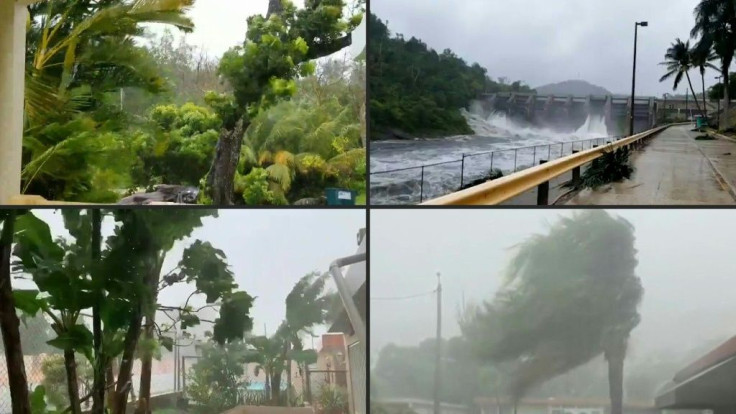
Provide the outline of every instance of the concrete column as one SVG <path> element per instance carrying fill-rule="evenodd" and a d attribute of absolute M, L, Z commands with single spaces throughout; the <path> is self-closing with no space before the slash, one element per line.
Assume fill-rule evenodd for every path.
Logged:
<path fill-rule="evenodd" d="M 25 67 L 25 38 L 26 32 L 27 10 L 24 4 L 11 0 L 0 0 L 0 47 L 0 204 L 7 204 L 12 196 L 20 195 L 21 151 L 22 147 Z"/>

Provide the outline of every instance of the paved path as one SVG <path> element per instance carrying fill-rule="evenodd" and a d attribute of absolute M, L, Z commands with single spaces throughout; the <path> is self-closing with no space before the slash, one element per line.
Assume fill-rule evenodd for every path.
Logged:
<path fill-rule="evenodd" d="M 691 131 L 692 126 L 679 126 L 669 128 L 649 141 L 645 147 L 632 155 L 631 160 L 635 170 L 631 180 L 606 186 L 594 191 L 586 189 L 569 199 L 565 204 L 571 205 L 736 205 L 736 141 L 721 139 L 710 141 L 695 141 L 695 137 L 702 134 Z"/>

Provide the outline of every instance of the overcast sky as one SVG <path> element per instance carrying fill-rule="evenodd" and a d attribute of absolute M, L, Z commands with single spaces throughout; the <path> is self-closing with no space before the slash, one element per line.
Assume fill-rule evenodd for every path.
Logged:
<path fill-rule="evenodd" d="M 365 227 L 365 210 L 273 210 L 220 210 L 218 218 L 204 218 L 202 227 L 194 230 L 190 238 L 177 244 L 168 254 L 163 268 L 165 273 L 175 267 L 180 258 L 184 248 L 198 239 L 206 241 L 225 252 L 239 288 L 256 297 L 251 315 L 254 319 L 254 333 L 262 334 L 266 325 L 269 335 L 273 334 L 285 315 L 285 297 L 300 278 L 311 271 L 327 272 L 330 263 L 338 258 L 354 254 L 358 250 L 357 237 L 358 230 Z M 180 306 L 194 289 L 186 285 L 176 285 L 162 291 L 158 301 L 165 305 Z M 68 237 L 60 212 L 53 210 L 37 210 L 33 213 L 48 222 L 54 235 Z M 106 220 L 103 227 L 103 235 L 112 233 L 112 223 Z M 204 303 L 203 298 L 190 303 Z M 328 285 L 334 290 L 334 282 Z M 172 209 L 171 214 L 176 214 L 176 210 Z"/>
<path fill-rule="evenodd" d="M 241 1 L 225 0 L 196 0 L 195 4 L 189 14 L 195 24 L 194 32 L 186 35 L 187 42 L 192 45 L 201 46 L 213 57 L 219 57 L 230 48 L 241 44 L 245 38 L 245 34 L 247 27 L 246 21 L 249 16 L 257 14 L 265 15 L 268 7 L 268 0 L 245 0 Z M 366 28 L 365 21 L 353 32 L 353 44 L 349 49 L 349 53 L 354 57 L 364 49 Z M 154 31 L 160 33 L 164 30 L 162 25 L 152 25 Z M 292 0 L 297 7 L 303 7 L 304 0 Z"/>
<path fill-rule="evenodd" d="M 668 46 L 678 37 L 686 40 L 694 23 L 693 10 L 699 0 L 620 0 L 614 1 L 592 0 L 430 0 L 371 0 L 371 11 L 384 21 L 388 21 L 391 32 L 420 38 L 431 47 L 439 51 L 449 48 L 469 62 L 477 62 L 488 69 L 489 75 L 494 78 L 504 77 L 525 82 L 533 87 L 573 79 L 582 79 L 605 88 L 614 93 L 630 94 L 635 21 L 649 21 L 649 27 L 639 29 L 639 44 L 637 82 L 637 95 L 656 96 L 672 92 L 672 82 L 659 84 L 659 78 L 665 73 L 660 65 Z M 700 74 L 694 70 L 691 75 L 697 93 L 701 90 Z M 717 71 L 707 71 L 706 87 L 716 83 Z M 677 91 L 685 95 L 685 81 Z"/>
<path fill-rule="evenodd" d="M 546 223 L 553 223 L 561 215 L 572 215 L 570 210 L 536 210 L 517 209 L 511 210 L 371 210 L 370 269 L 370 327 L 372 364 L 376 361 L 376 352 L 389 342 L 410 346 L 435 335 L 435 296 L 431 294 L 404 300 L 379 300 L 430 292 L 436 287 L 436 271 L 442 272 L 443 290 L 443 336 L 447 338 L 460 334 L 457 322 L 457 311 L 463 300 L 477 302 L 491 299 L 498 288 L 501 274 L 511 256 L 510 248 L 533 234 L 547 232 Z M 723 340 L 736 335 L 736 327 L 733 323 L 736 312 L 736 262 L 732 257 L 736 241 L 736 210 L 608 210 L 627 219 L 634 225 L 639 262 L 636 272 L 642 280 L 644 295 L 640 311 L 643 320 L 633 333 L 629 355 L 637 357 L 672 350 L 688 351 L 709 342 Z"/>

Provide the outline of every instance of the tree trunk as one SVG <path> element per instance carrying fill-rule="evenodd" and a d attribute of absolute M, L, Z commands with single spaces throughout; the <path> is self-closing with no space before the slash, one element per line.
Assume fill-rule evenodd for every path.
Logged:
<path fill-rule="evenodd" d="M 695 103 L 698 110 L 704 117 L 705 115 L 703 112 L 700 107 L 699 101 L 695 92 L 688 72 L 686 72 L 686 76 L 691 90 L 692 92 Z"/>
<path fill-rule="evenodd" d="M 131 381 L 135 350 L 141 333 L 141 325 L 143 317 L 141 308 L 142 304 L 138 302 L 135 306 L 134 311 L 130 318 L 128 330 L 125 337 L 124 342 L 125 343 L 119 370 L 115 391 L 114 404 L 111 408 L 112 414 L 125 414 L 127 405 L 128 394 L 133 385 Z"/>
<path fill-rule="evenodd" d="M 155 319 L 159 280 L 165 254 L 161 254 L 158 258 L 156 266 L 148 276 L 147 284 L 152 301 L 146 313 L 146 324 L 144 328 L 145 340 L 152 340 L 154 336 Z M 152 367 L 152 353 L 146 350 L 141 357 L 141 373 L 139 393 L 139 401 L 135 414 L 151 414 L 150 403 Z"/>
<path fill-rule="evenodd" d="M 106 375 L 105 371 L 107 363 L 102 351 L 102 330 L 100 308 L 103 293 L 99 286 L 101 286 L 99 267 L 101 243 L 101 213 L 99 209 L 92 209 L 92 233 L 91 237 L 92 241 L 91 250 L 92 272 L 91 276 L 98 288 L 96 288 L 96 302 L 93 308 L 93 326 L 94 356 L 95 354 L 92 393 L 92 407 L 91 414 L 104 414 L 104 406 Z"/>
<path fill-rule="evenodd" d="M 73 350 L 64 350 L 64 362 L 66 374 L 68 397 L 69 395 L 70 412 L 73 414 L 82 414 L 79 393 L 79 388 L 77 370 L 77 366 L 75 358 L 75 354 Z"/>
<path fill-rule="evenodd" d="M 702 71 L 701 72 L 701 77 L 703 96 L 703 106 L 705 114 L 706 118 L 707 116 L 707 109 L 706 96 L 705 81 L 704 83 L 705 70 L 704 70 Z"/>
<path fill-rule="evenodd" d="M 723 95 L 724 99 L 723 108 L 723 115 L 719 118 L 721 118 L 721 124 L 718 129 L 723 130 L 728 127 L 728 121 L 730 105 L 729 86 L 730 82 L 728 70 L 730 65 L 730 61 L 728 65 L 724 65 L 722 72 L 723 77 L 724 81 L 724 91 Z"/>
<path fill-rule="evenodd" d="M 626 338 L 615 339 L 614 342 L 605 352 L 605 356 L 608 363 L 609 394 L 611 405 L 611 409 L 610 414 L 622 414 L 623 390 L 623 377 L 624 361 L 626 350 Z"/>
<path fill-rule="evenodd" d="M 236 122 L 235 126 L 231 130 L 225 127 L 221 130 L 219 139 L 216 146 L 214 158 L 207 176 L 207 192 L 212 201 L 212 204 L 217 206 L 233 204 L 234 186 L 234 180 L 239 160 L 243 137 L 246 128 L 243 117 Z"/>
<path fill-rule="evenodd" d="M 3 223 L 2 235 L 0 237 L 0 329 L 3 341 L 7 366 L 7 376 L 9 384 L 12 413 L 17 414 L 31 414 L 30 402 L 19 329 L 20 322 L 15 310 L 10 273 L 10 260 L 14 229 L 15 213 L 11 211 Z"/>
<path fill-rule="evenodd" d="M 152 355 L 150 351 L 145 351 L 141 358 L 141 373 L 138 405 L 134 414 L 151 414 L 150 403 L 151 375 L 152 377 Z M 149 341 L 153 339 L 154 321 L 149 314 L 146 318 L 146 323 L 144 330 L 145 339 Z"/>
<path fill-rule="evenodd" d="M 115 359 L 109 359 L 105 362 L 107 363 L 105 370 L 106 370 L 106 388 L 105 390 L 107 394 L 107 407 L 113 407 L 115 402 L 115 395 L 114 388 L 115 380 L 114 369 Z"/>
<path fill-rule="evenodd" d="M 292 361 L 289 359 L 287 359 L 287 407 L 291 407 L 291 403 L 292 395 L 291 391 L 292 387 L 292 375 L 291 371 L 292 365 Z"/>
<path fill-rule="evenodd" d="M 281 378 L 282 372 L 278 372 L 276 373 L 272 373 L 271 378 L 271 387 L 272 401 L 272 405 L 277 406 L 280 404 L 281 391 L 280 388 Z"/>

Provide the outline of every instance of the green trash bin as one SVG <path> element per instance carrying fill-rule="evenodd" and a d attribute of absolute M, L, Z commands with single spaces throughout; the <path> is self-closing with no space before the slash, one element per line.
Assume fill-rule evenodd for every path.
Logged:
<path fill-rule="evenodd" d="M 703 117 L 697 117 L 696 120 L 696 127 L 697 129 L 701 129 L 707 127 L 708 125 L 707 119 Z"/>
<path fill-rule="evenodd" d="M 332 188 L 327 188 L 326 193 L 327 205 L 331 206 L 350 205 L 356 205 L 356 191 L 346 189 Z"/>

